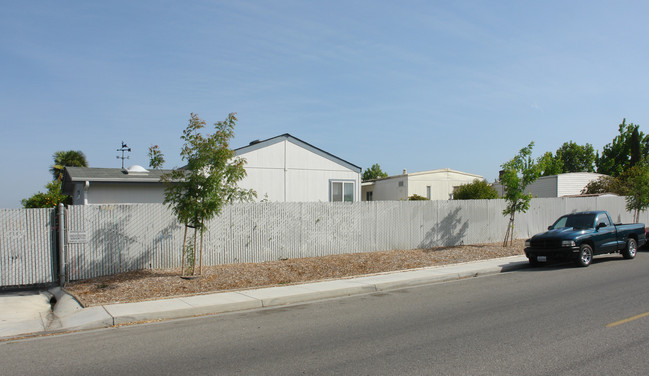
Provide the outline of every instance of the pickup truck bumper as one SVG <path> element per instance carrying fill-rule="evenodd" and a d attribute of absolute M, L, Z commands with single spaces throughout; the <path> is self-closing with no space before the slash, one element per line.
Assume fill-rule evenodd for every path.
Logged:
<path fill-rule="evenodd" d="M 547 248 L 533 248 L 531 247 L 525 248 L 525 253 L 528 259 L 543 262 L 544 258 L 547 260 L 573 260 L 579 258 L 579 246 L 573 247 Z M 541 259 L 537 258 L 542 255 Z"/>

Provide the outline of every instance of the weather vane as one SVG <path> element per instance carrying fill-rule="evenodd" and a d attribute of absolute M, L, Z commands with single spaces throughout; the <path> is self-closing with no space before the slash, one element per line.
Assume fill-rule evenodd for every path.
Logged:
<path fill-rule="evenodd" d="M 117 159 L 121 159 L 122 161 L 122 169 L 124 169 L 124 160 L 130 158 L 129 156 L 125 156 L 125 152 L 131 152 L 131 148 L 123 141 L 122 141 L 120 149 L 117 149 L 117 151 L 121 151 L 121 158 L 120 156 L 116 156 Z"/>

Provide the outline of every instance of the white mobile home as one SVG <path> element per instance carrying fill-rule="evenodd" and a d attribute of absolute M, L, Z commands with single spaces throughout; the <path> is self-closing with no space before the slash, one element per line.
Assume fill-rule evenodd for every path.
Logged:
<path fill-rule="evenodd" d="M 246 167 L 247 176 L 239 185 L 243 187 L 254 189 L 258 195 L 258 200 L 264 200 L 284 202 L 311 202 L 315 201 L 326 202 L 338 201 L 351 202 L 360 201 L 361 168 L 288 134 L 284 134 L 264 141 L 253 141 L 249 145 L 235 150 L 237 155 L 246 159 Z"/>
<path fill-rule="evenodd" d="M 531 193 L 534 197 L 543 198 L 559 197 L 580 195 L 582 191 L 589 182 L 596 180 L 605 175 L 587 172 L 579 172 L 577 173 L 569 173 L 540 177 L 526 188 L 526 193 Z M 494 187 L 500 195 L 503 195 L 503 186 L 499 183 L 494 183 Z"/>
<path fill-rule="evenodd" d="M 351 202 L 360 201 L 360 182 L 361 168 L 294 137 L 287 133 L 264 141 L 253 141 L 247 146 L 235 150 L 237 156 L 247 159 L 245 167 L 247 175 L 238 185 L 243 188 L 256 190 L 259 200 L 286 202 Z M 161 175 L 170 170 L 147 170 L 139 166 L 133 166 L 128 169 L 67 167 L 64 174 L 63 192 L 71 196 L 75 205 L 121 203 L 162 203 L 164 199 L 164 185 L 160 180 Z"/>
<path fill-rule="evenodd" d="M 362 187 L 362 201 L 407 200 L 411 196 L 415 194 L 431 200 L 447 200 L 451 199 L 455 187 L 473 182 L 475 179 L 484 180 L 483 176 L 462 172 L 446 168 L 422 172 L 408 173 L 405 169 L 403 174 L 374 180 L 363 182 Z"/>

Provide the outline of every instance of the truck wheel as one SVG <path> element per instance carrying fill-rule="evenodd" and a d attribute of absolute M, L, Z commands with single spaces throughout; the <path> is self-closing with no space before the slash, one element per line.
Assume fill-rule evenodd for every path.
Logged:
<path fill-rule="evenodd" d="M 580 247 L 579 252 L 579 256 L 576 262 L 578 266 L 585 267 L 589 266 L 592 261 L 593 256 L 593 252 L 591 246 L 587 244 L 582 244 Z"/>
<path fill-rule="evenodd" d="M 622 256 L 626 259 L 632 259 L 636 256 L 637 250 L 637 243 L 635 239 L 631 238 L 630 237 L 627 241 L 626 247 L 625 248 L 622 252 Z"/>

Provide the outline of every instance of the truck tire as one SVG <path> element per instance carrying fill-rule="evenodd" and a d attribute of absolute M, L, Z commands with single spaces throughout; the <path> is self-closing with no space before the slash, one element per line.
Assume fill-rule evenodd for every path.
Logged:
<path fill-rule="evenodd" d="M 577 265 L 581 267 L 586 267 L 590 265 L 592 261 L 593 255 L 592 247 L 590 245 L 586 244 L 582 244 L 580 247 L 578 257 L 576 261 Z"/>
<path fill-rule="evenodd" d="M 622 252 L 622 256 L 626 259 L 632 259 L 636 256 L 637 250 L 637 243 L 635 239 L 631 238 L 630 237 L 627 241 L 625 249 Z"/>

